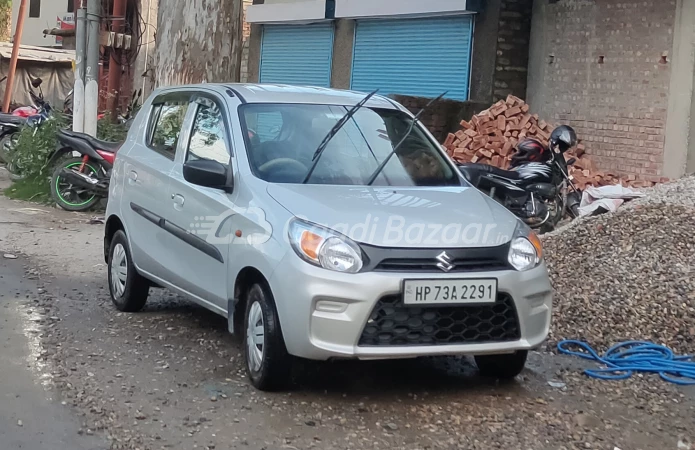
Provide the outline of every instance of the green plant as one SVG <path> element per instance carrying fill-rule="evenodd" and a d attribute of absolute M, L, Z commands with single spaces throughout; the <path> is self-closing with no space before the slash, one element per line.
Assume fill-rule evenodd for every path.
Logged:
<path fill-rule="evenodd" d="M 98 121 L 97 128 L 97 138 L 103 140 L 113 142 L 121 142 L 125 140 L 127 134 L 127 130 L 125 124 L 113 121 L 109 113 L 107 113 L 102 119 Z"/>
<path fill-rule="evenodd" d="M 60 115 L 55 115 L 37 128 L 23 127 L 20 132 L 16 147 L 12 151 L 13 162 L 20 169 L 24 179 L 14 183 L 12 187 L 5 190 L 5 194 L 12 198 L 30 200 L 41 202 L 50 201 L 50 179 L 53 168 L 48 166 L 49 159 L 58 147 L 57 134 L 58 129 L 70 126 L 67 117 Z M 124 124 L 112 122 L 108 115 L 98 122 L 97 131 L 97 137 L 103 140 L 117 142 L 124 141 L 127 131 Z"/>

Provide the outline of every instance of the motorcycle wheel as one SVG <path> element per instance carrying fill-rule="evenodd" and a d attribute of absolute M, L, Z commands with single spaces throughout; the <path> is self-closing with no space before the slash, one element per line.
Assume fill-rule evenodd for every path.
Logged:
<path fill-rule="evenodd" d="M 11 157 L 13 146 L 16 142 L 19 136 L 19 132 L 14 132 L 3 135 L 0 139 L 0 162 L 5 162 L 3 163 L 9 164 L 11 160 Z"/>
<path fill-rule="evenodd" d="M 56 168 L 51 179 L 51 195 L 58 206 L 67 211 L 86 211 L 100 201 L 101 197 L 85 189 L 71 184 L 62 178 L 62 173 L 63 169 L 73 170 L 83 164 L 81 158 L 71 158 L 63 161 Z M 84 166 L 83 173 L 96 177 L 100 171 L 100 165 L 88 161 Z"/>

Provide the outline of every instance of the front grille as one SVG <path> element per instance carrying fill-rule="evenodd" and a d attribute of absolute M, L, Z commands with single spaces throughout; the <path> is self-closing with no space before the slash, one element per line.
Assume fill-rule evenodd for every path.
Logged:
<path fill-rule="evenodd" d="M 453 266 L 451 273 L 511 270 L 508 261 L 509 243 L 494 247 L 452 248 L 447 249 L 437 248 L 390 248 L 361 244 L 365 259 L 364 271 L 427 273 L 442 273 L 441 269 L 436 266 L 439 262 L 438 257 L 445 251 Z"/>
<path fill-rule="evenodd" d="M 437 265 L 438 261 L 429 259 L 385 259 L 378 264 L 374 269 L 375 271 L 394 272 L 418 272 L 427 273 L 432 272 L 441 273 L 442 271 Z M 487 271 L 507 270 L 509 268 L 508 264 L 497 259 L 486 259 L 476 260 L 456 259 L 451 262 L 455 266 L 449 273 L 464 272 Z"/>
<path fill-rule="evenodd" d="M 386 296 L 378 301 L 360 337 L 358 346 L 400 346 L 503 342 L 519 340 L 521 336 L 517 313 L 512 297 L 506 294 L 499 294 L 496 303 L 485 305 L 414 307 L 405 306 L 400 295 Z"/>

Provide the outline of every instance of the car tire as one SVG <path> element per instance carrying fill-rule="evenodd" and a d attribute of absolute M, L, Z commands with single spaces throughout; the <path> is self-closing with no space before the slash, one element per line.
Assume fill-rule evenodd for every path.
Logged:
<path fill-rule="evenodd" d="M 244 325 L 244 344 L 246 368 L 250 380 L 254 387 L 263 391 L 275 391 L 287 388 L 290 384 L 293 360 L 292 356 L 288 354 L 282 334 L 279 319 L 272 295 L 267 287 L 258 283 L 251 285 L 246 294 L 246 307 Z"/>
<path fill-rule="evenodd" d="M 527 358 L 528 351 L 518 351 L 511 354 L 489 355 L 483 355 L 475 356 L 475 361 L 481 375 L 485 377 L 507 380 L 512 379 L 521 373 L 525 366 Z"/>
<path fill-rule="evenodd" d="M 133 263 L 128 244 L 127 237 L 123 231 L 119 230 L 114 234 L 109 251 L 108 266 L 108 280 L 111 299 L 114 305 L 119 311 L 126 312 L 138 312 L 145 306 L 149 292 L 149 282 L 138 273 Z"/>

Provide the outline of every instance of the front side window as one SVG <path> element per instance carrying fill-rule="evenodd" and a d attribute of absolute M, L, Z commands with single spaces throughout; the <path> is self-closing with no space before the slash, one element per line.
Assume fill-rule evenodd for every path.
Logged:
<path fill-rule="evenodd" d="M 364 107 L 352 117 L 333 138 L 325 149 L 311 177 L 306 182 L 310 184 L 366 185 L 374 172 L 399 142 L 405 140 L 374 181 L 374 185 L 389 186 L 460 186 L 460 179 L 437 145 L 429 139 L 418 125 L 407 135 L 412 118 L 400 110 L 369 108 Z M 247 149 L 253 173 L 264 181 L 284 183 L 304 183 L 311 166 L 315 151 L 331 129 L 348 111 L 349 107 L 330 105 L 268 104 L 248 104 L 241 108 L 241 118 L 247 130 Z"/>
<path fill-rule="evenodd" d="M 176 150 L 183 123 L 188 107 L 189 103 L 184 101 L 177 102 L 166 102 L 153 105 L 152 115 L 150 119 L 150 127 L 148 139 L 148 146 L 154 150 L 173 160 L 175 155 Z"/>
<path fill-rule="evenodd" d="M 230 154 L 225 137 L 225 125 L 222 113 L 216 103 L 207 101 L 196 104 L 197 109 L 187 153 L 186 154 L 186 161 L 204 159 L 216 161 L 226 166 L 229 166 L 230 158 Z"/>

